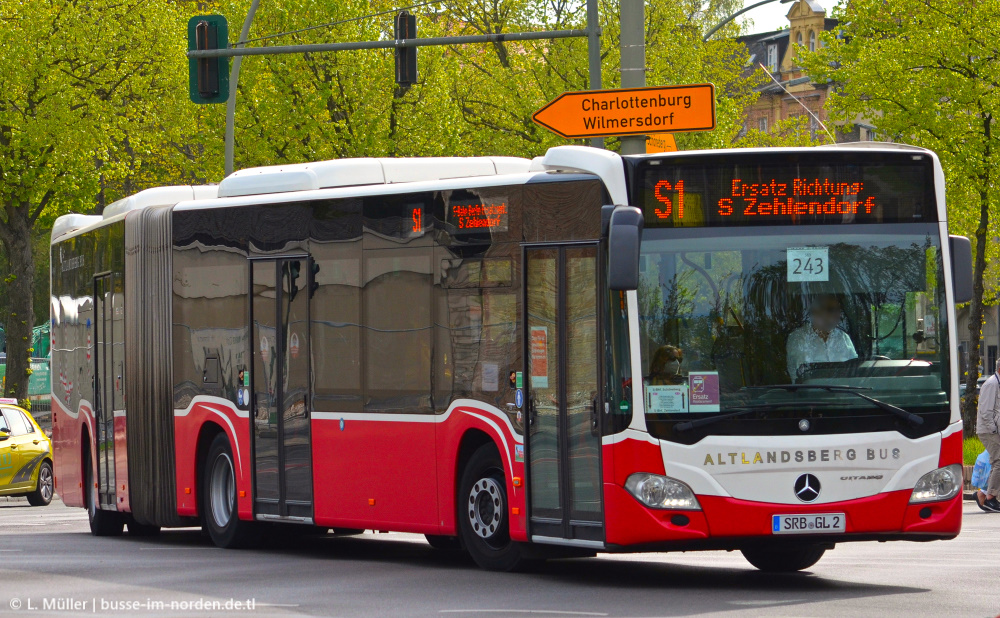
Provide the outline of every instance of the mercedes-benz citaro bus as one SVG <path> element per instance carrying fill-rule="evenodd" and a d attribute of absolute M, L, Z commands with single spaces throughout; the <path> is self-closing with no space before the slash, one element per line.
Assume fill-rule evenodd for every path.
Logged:
<path fill-rule="evenodd" d="M 154 188 L 112 204 L 99 216 L 66 215 L 54 224 L 51 253 L 52 380 L 56 486 L 65 504 L 87 508 L 94 535 L 155 534 L 162 527 L 203 526 L 219 547 L 249 545 L 268 530 L 353 533 L 369 530 L 421 533 L 436 548 L 466 550 L 485 569 L 512 569 L 528 560 L 612 552 L 739 549 L 755 567 L 779 571 L 807 569 L 838 542 L 953 539 L 960 531 L 962 470 L 954 305 L 971 299 L 970 242 L 948 235 L 942 170 L 934 153 L 910 146 L 700 151 L 630 157 L 583 147 L 557 147 L 535 161 L 512 158 L 353 159 L 242 170 L 214 186 Z"/>

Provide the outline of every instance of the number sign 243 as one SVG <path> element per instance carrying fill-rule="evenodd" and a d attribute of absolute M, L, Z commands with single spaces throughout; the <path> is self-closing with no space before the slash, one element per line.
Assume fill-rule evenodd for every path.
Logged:
<path fill-rule="evenodd" d="M 829 264 L 828 247 L 803 247 L 801 248 L 788 248 L 786 256 L 787 264 L 787 278 L 789 282 L 829 281 Z"/>

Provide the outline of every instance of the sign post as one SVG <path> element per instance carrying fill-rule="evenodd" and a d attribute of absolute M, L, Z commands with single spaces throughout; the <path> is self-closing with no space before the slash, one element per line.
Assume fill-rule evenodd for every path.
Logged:
<path fill-rule="evenodd" d="M 532 115 L 534 122 L 565 138 L 574 139 L 614 136 L 641 135 L 666 132 L 707 131 L 715 128 L 715 106 L 714 87 L 711 83 L 694 85 L 565 92 Z"/>

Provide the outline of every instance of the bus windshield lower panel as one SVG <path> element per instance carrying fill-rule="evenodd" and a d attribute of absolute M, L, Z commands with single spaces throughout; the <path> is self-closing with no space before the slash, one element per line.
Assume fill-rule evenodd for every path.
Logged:
<path fill-rule="evenodd" d="M 732 228 L 647 229 L 644 233 L 640 266 L 639 304 L 643 394 L 649 430 L 656 437 L 691 445 L 707 435 L 797 435 L 897 431 L 912 438 L 942 430 L 949 421 L 948 387 L 950 380 L 940 234 L 935 223 L 757 228 L 752 233 Z"/>

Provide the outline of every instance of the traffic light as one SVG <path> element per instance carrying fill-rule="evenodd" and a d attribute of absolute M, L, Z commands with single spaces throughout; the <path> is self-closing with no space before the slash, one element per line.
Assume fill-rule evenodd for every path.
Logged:
<path fill-rule="evenodd" d="M 406 88 L 417 82 L 417 47 L 396 47 L 395 52 L 395 75 L 397 84 L 402 88 Z M 394 31 L 396 40 L 417 38 L 416 18 L 406 11 L 402 11 L 394 19 Z"/>
<path fill-rule="evenodd" d="M 311 260 L 310 265 L 309 297 L 312 298 L 315 294 L 319 287 L 319 284 L 317 278 L 320 268 L 319 264 Z"/>
<path fill-rule="evenodd" d="M 288 289 L 289 293 L 289 302 L 294 301 L 298 291 L 297 279 L 300 277 L 300 261 L 295 260 L 287 263 L 287 270 L 289 277 L 289 285 Z"/>
<path fill-rule="evenodd" d="M 229 57 L 189 59 L 189 92 L 192 102 L 201 104 L 214 103 L 225 103 L 229 97 Z M 225 17 L 217 15 L 191 17 L 188 24 L 188 51 L 223 49 L 228 48 L 228 26 Z"/>

